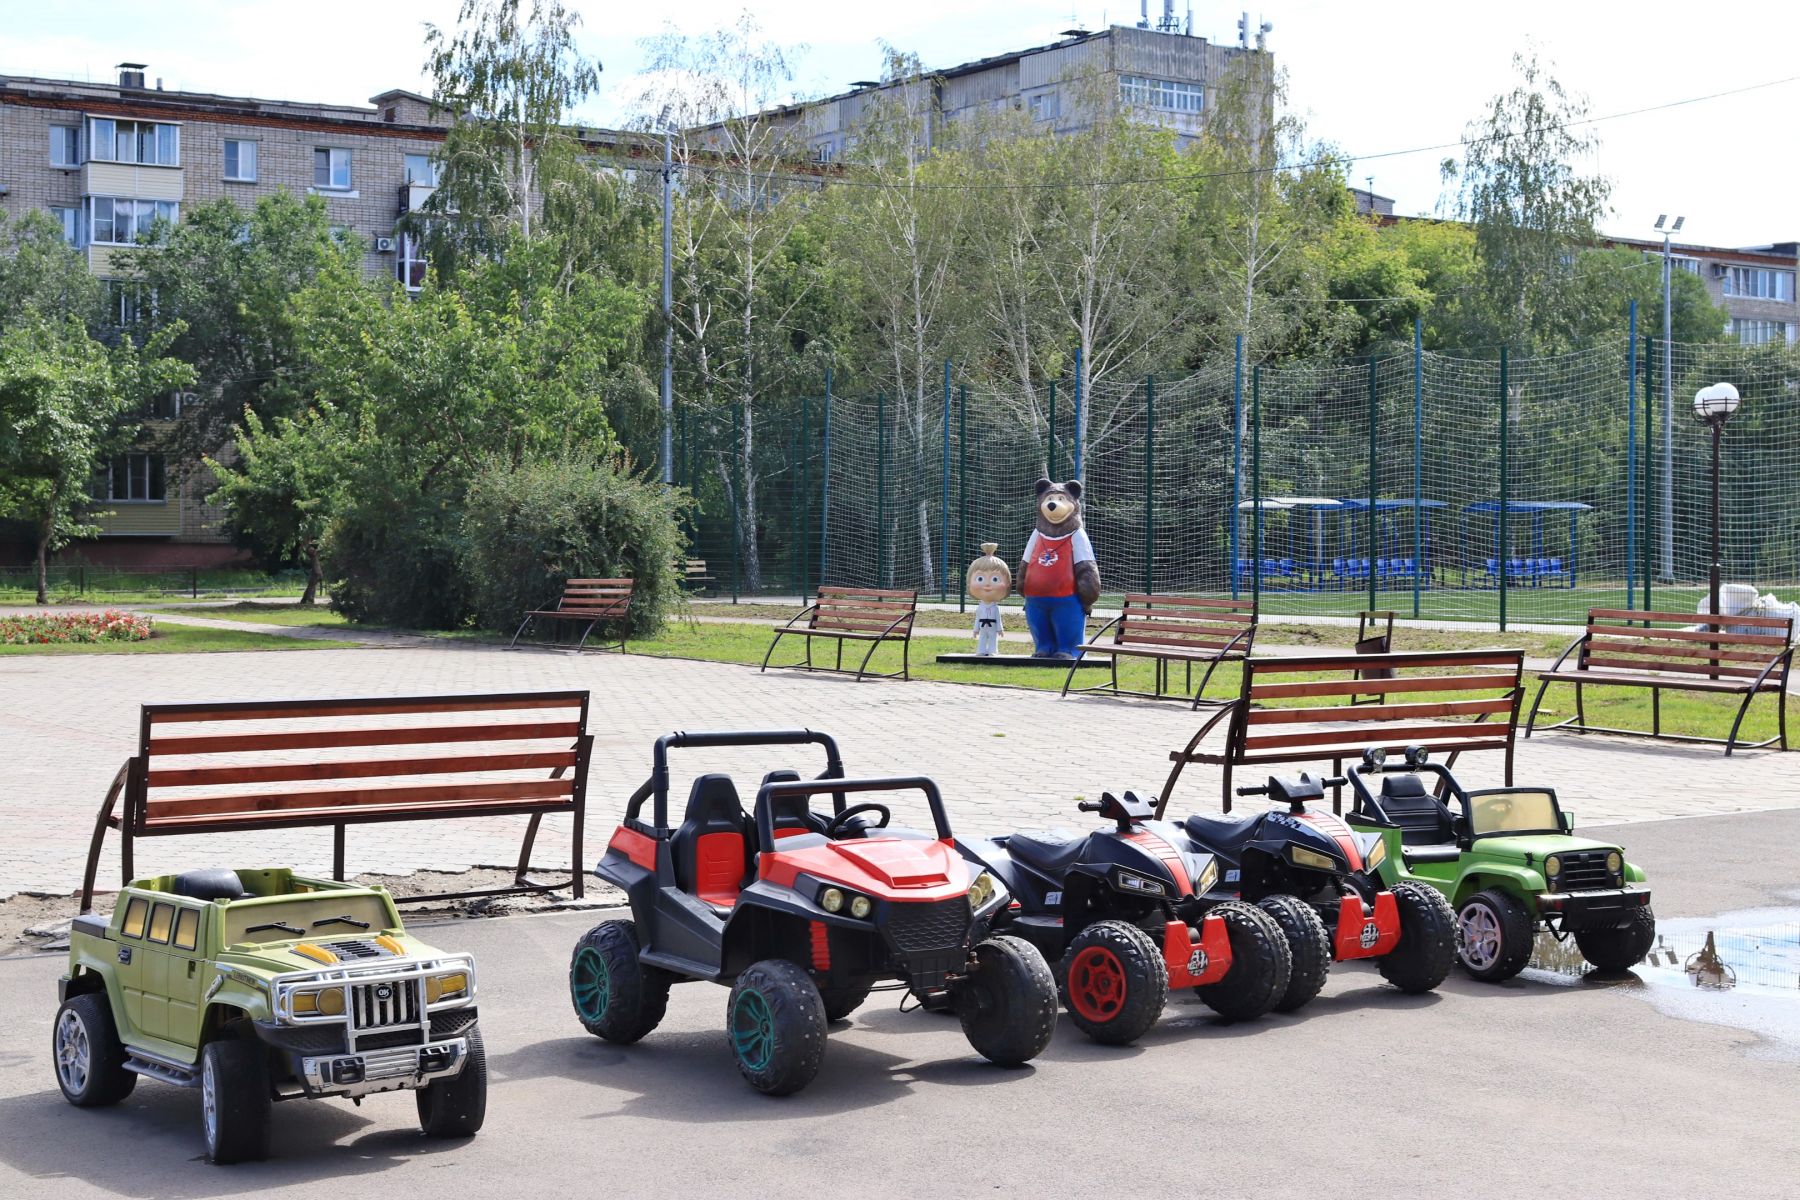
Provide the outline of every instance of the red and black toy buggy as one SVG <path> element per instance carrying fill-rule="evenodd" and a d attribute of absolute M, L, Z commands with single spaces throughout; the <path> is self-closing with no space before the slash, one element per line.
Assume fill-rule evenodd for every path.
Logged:
<path fill-rule="evenodd" d="M 989 937 L 990 922 L 1010 901 L 994 875 L 970 866 L 958 853 L 937 785 L 925 777 L 847 779 L 834 739 L 813 731 L 670 733 L 655 742 L 652 775 L 633 795 L 595 874 L 627 892 L 634 919 L 607 921 L 583 935 L 572 956 L 569 985 L 576 1013 L 588 1031 L 616 1043 L 634 1043 L 661 1022 L 672 983 L 703 979 L 731 986 L 726 1019 L 734 1059 L 750 1085 L 768 1094 L 789 1094 L 808 1084 L 821 1067 L 828 1022 L 846 1017 L 883 981 L 895 980 L 924 1004 L 954 1009 L 974 1050 L 998 1064 L 1018 1065 L 1034 1057 L 1049 1043 L 1058 1004 L 1051 972 L 1038 950 L 1018 937 Z M 705 773 L 694 780 L 680 825 L 668 823 L 669 749 L 801 745 L 821 745 L 828 763 L 819 778 L 802 782 L 794 771 L 771 772 L 762 782 L 748 817 L 729 776 Z M 848 803 L 852 794 L 922 792 L 931 812 L 934 834 L 890 826 L 890 808 L 879 802 Z M 810 799 L 825 793 L 833 798 L 829 814 L 813 811 Z M 652 822 L 641 820 L 646 800 L 652 802 Z"/>

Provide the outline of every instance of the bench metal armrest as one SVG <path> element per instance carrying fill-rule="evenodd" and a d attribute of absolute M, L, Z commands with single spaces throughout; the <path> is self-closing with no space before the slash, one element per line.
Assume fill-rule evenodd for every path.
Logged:
<path fill-rule="evenodd" d="M 1585 645 L 1592 636 L 1590 632 L 1585 632 L 1568 646 L 1554 662 L 1548 673 L 1553 674 L 1560 669 L 1570 654 Z"/>
<path fill-rule="evenodd" d="M 1121 641 L 1124 630 L 1122 624 L 1126 614 L 1122 613 L 1103 624 L 1096 632 L 1084 640 L 1091 642 L 1098 642 L 1108 629 L 1112 629 L 1115 626 L 1120 626 L 1119 630 L 1114 634 L 1115 645 Z"/>
<path fill-rule="evenodd" d="M 815 603 L 808 606 L 792 617 L 783 625 L 776 627 L 779 633 L 791 630 L 795 622 L 818 610 L 819 605 Z"/>
<path fill-rule="evenodd" d="M 898 626 L 904 624 L 908 625 L 907 634 L 911 632 L 910 625 L 916 614 L 916 610 L 908 612 L 888 625 L 879 636 L 879 638 L 886 638 L 896 630 Z"/>
<path fill-rule="evenodd" d="M 1223 647 L 1218 651 L 1218 658 L 1224 658 L 1240 640 L 1244 641 L 1243 652 L 1246 656 L 1250 653 L 1256 627 L 1252 625 L 1239 634 L 1235 636 Z"/>
<path fill-rule="evenodd" d="M 1790 645 L 1769 661 L 1753 682 L 1750 689 L 1753 694 L 1760 690 L 1771 673 L 1779 666 L 1790 664 L 1795 648 Z"/>

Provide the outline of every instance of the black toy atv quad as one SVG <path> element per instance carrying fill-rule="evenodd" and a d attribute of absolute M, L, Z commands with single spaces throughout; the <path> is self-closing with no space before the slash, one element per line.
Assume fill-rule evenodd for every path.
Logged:
<path fill-rule="evenodd" d="M 1383 978 L 1406 993 L 1430 992 L 1445 980 L 1456 959 L 1455 915 L 1439 891 L 1408 881 L 1386 889 L 1376 871 L 1387 850 L 1381 836 L 1356 832 L 1330 812 L 1307 805 L 1323 797 L 1323 787 L 1343 785 L 1343 778 L 1319 780 L 1303 773 L 1296 778 L 1270 776 L 1266 785 L 1237 788 L 1239 796 L 1267 795 L 1284 807 L 1246 818 L 1191 816 L 1181 826 L 1193 851 L 1218 857 L 1224 891 L 1265 907 L 1288 935 L 1294 949 L 1294 963 L 1286 993 L 1275 1007 L 1284 1012 L 1300 1006 L 1321 991 L 1333 961 L 1374 958 Z"/>
<path fill-rule="evenodd" d="M 835 741 L 823 733 L 797 731 L 666 734 L 655 742 L 652 774 L 633 796 L 595 874 L 627 892 L 634 920 L 607 921 L 585 934 L 573 951 L 569 989 L 578 1018 L 591 1033 L 617 1043 L 635 1042 L 661 1022 L 671 983 L 703 979 L 731 986 L 726 1022 L 737 1067 L 755 1089 L 774 1095 L 796 1092 L 817 1074 L 823 1059 L 827 1024 L 853 1012 L 879 981 L 896 979 L 924 1004 L 956 1010 L 973 1049 L 1000 1065 L 1020 1065 L 1045 1049 L 1054 1028 L 1057 992 L 1048 965 L 1034 946 L 1016 937 L 989 937 L 989 925 L 1010 903 L 1006 889 L 989 873 L 973 870 L 957 852 L 938 787 L 926 777 L 847 780 Z M 765 777 L 748 818 L 728 775 L 707 774 L 694 779 L 682 823 L 671 827 L 668 814 L 669 748 L 820 744 L 828 756 L 825 773 L 809 782 L 786 770 Z M 849 794 L 923 792 L 935 826 L 934 835 L 890 826 L 890 808 L 879 802 L 846 803 Z M 829 815 L 813 811 L 809 798 L 825 792 L 834 798 Z M 651 824 L 640 819 L 646 799 L 653 801 Z"/>
<path fill-rule="evenodd" d="M 1078 808 L 1117 822 L 1115 828 L 1079 835 L 1063 832 L 1014 834 L 960 846 L 965 856 L 1000 878 L 1014 895 L 1003 929 L 1028 939 L 1059 966 L 1064 1000 L 1075 1024 L 1095 1040 L 1111 1044 L 1130 1043 L 1155 1025 L 1172 987 L 1194 987 L 1203 1001 L 1227 1019 L 1250 1019 L 1268 1012 L 1288 988 L 1291 952 L 1275 920 L 1253 905 L 1212 894 L 1219 872 L 1212 855 L 1191 851 L 1179 827 L 1152 820 L 1153 806 L 1128 790 L 1122 799 L 1106 792 L 1099 802 L 1080 802 Z"/>

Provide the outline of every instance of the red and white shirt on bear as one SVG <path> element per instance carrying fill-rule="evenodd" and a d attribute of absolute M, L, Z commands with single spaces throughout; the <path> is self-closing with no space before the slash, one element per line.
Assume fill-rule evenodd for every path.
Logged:
<path fill-rule="evenodd" d="M 1035 529 L 1028 539 L 1024 554 L 1025 574 L 1020 590 L 1023 596 L 1046 598 L 1063 597 L 1075 594 L 1074 567 L 1077 562 L 1095 562 L 1095 555 L 1085 529 L 1077 529 L 1071 534 L 1060 537 L 1047 537 Z"/>

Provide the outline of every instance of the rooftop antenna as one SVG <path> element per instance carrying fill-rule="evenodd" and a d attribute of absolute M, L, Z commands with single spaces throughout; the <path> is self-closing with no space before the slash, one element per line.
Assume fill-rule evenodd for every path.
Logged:
<path fill-rule="evenodd" d="M 1175 32 L 1179 28 L 1175 16 L 1174 0 L 1164 0 L 1162 18 L 1158 28 L 1161 32 Z"/>
<path fill-rule="evenodd" d="M 1140 0 L 1140 20 L 1137 27 L 1141 29 L 1148 29 L 1150 26 L 1148 15 L 1148 6 L 1149 0 Z"/>
<path fill-rule="evenodd" d="M 1193 7 L 1191 1 L 1187 8 L 1186 22 L 1184 32 L 1188 36 L 1193 36 L 1194 21 Z"/>
<path fill-rule="evenodd" d="M 1267 35 L 1272 32 L 1274 25 L 1268 21 L 1260 21 L 1257 32 L 1256 41 L 1256 47 L 1259 52 L 1266 48 Z"/>
<path fill-rule="evenodd" d="M 1249 46 L 1249 27 L 1248 12 L 1243 10 L 1237 23 L 1238 40 L 1241 49 L 1247 50 Z"/>

